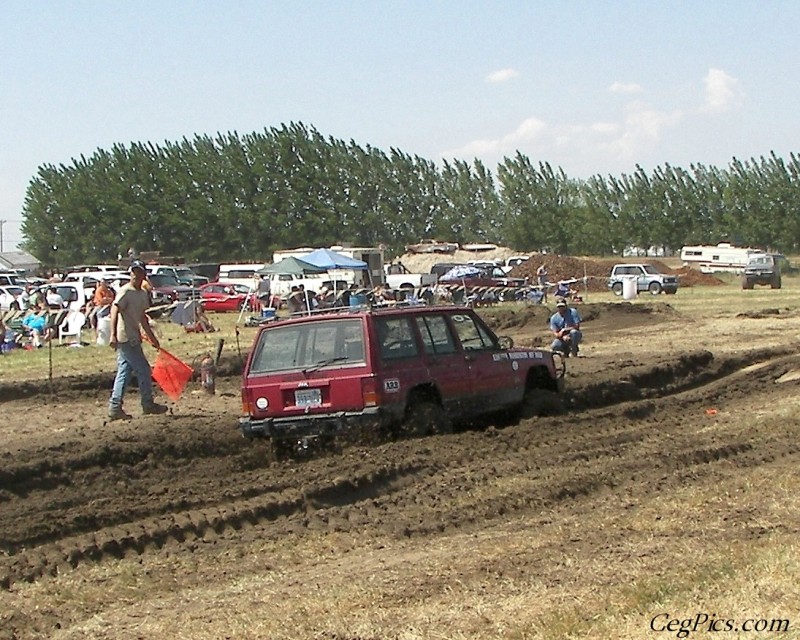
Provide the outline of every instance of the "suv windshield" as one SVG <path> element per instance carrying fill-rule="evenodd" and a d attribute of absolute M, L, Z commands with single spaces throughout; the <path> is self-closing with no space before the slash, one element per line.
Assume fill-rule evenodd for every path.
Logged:
<path fill-rule="evenodd" d="M 249 373 L 252 375 L 292 370 L 315 369 L 334 364 L 342 364 L 363 363 L 365 358 L 364 338 L 362 324 L 358 319 L 342 319 L 321 322 L 301 323 L 267 330 L 262 332 L 258 343 L 255 347 L 253 358 Z"/>

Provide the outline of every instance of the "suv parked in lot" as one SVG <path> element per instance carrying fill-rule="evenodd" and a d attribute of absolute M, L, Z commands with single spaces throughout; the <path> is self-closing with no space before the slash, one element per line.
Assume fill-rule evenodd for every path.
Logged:
<path fill-rule="evenodd" d="M 510 338 L 498 338 L 472 309 L 452 306 L 413 306 L 384 309 L 356 309 L 277 321 L 261 327 L 244 368 L 241 388 L 244 415 L 238 422 L 243 435 L 270 437 L 276 446 L 302 446 L 315 439 L 329 440 L 358 426 L 389 436 L 418 435 L 447 432 L 454 421 L 466 421 L 481 415 L 507 410 L 536 413 L 541 403 L 553 403 L 563 384 L 563 363 L 549 350 L 513 347 Z"/>
<path fill-rule="evenodd" d="M 742 289 L 753 289 L 755 284 L 764 285 L 768 285 L 773 289 L 781 289 L 781 269 L 780 262 L 783 256 L 772 254 L 756 254 L 749 257 L 741 276 L 741 281 Z"/>
<path fill-rule="evenodd" d="M 659 295 L 662 291 L 666 294 L 676 294 L 679 284 L 678 276 L 663 274 L 650 264 L 618 264 L 613 266 L 607 286 L 617 295 L 622 295 L 625 280 L 632 277 L 636 278 L 637 292 L 648 292 L 654 295 Z"/>

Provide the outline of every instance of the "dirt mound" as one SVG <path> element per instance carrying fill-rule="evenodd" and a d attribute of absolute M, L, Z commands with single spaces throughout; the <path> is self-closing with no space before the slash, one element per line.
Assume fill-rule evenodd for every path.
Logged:
<path fill-rule="evenodd" d="M 711 274 L 706 274 L 690 267 L 685 266 L 673 271 L 680 277 L 680 286 L 684 287 L 701 286 L 714 286 L 723 285 L 724 281 Z"/>
<path fill-rule="evenodd" d="M 505 247 L 498 246 L 496 249 L 476 252 L 459 249 L 452 253 L 431 253 L 425 254 L 407 253 L 401 256 L 394 258 L 394 262 L 399 261 L 413 273 L 430 273 L 433 266 L 438 263 L 467 263 L 473 261 L 503 261 L 514 255 L 521 255 L 521 252 Z"/>

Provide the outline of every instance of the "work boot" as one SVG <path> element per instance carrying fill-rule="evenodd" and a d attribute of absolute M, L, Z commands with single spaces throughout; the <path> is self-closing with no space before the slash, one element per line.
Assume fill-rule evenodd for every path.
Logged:
<path fill-rule="evenodd" d="M 109 421 L 124 420 L 131 420 L 132 416 L 124 411 L 121 407 L 109 409 L 108 415 Z"/>
<path fill-rule="evenodd" d="M 151 404 L 143 408 L 143 415 L 158 415 L 165 414 L 168 410 L 167 406 L 156 403 Z"/>

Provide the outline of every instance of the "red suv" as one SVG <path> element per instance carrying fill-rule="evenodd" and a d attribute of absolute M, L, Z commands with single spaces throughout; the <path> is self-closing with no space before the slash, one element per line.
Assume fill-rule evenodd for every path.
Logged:
<path fill-rule="evenodd" d="M 448 431 L 454 421 L 464 421 L 493 412 L 522 409 L 543 397 L 552 397 L 562 389 L 563 373 L 550 350 L 513 348 L 510 338 L 498 338 L 472 309 L 453 306 L 412 306 L 381 309 L 358 309 L 287 319 L 260 328 L 242 374 L 243 416 L 238 423 L 244 435 L 272 437 L 273 444 L 306 444 L 314 438 L 330 439 L 358 425 L 393 435 L 423 435 Z"/>

